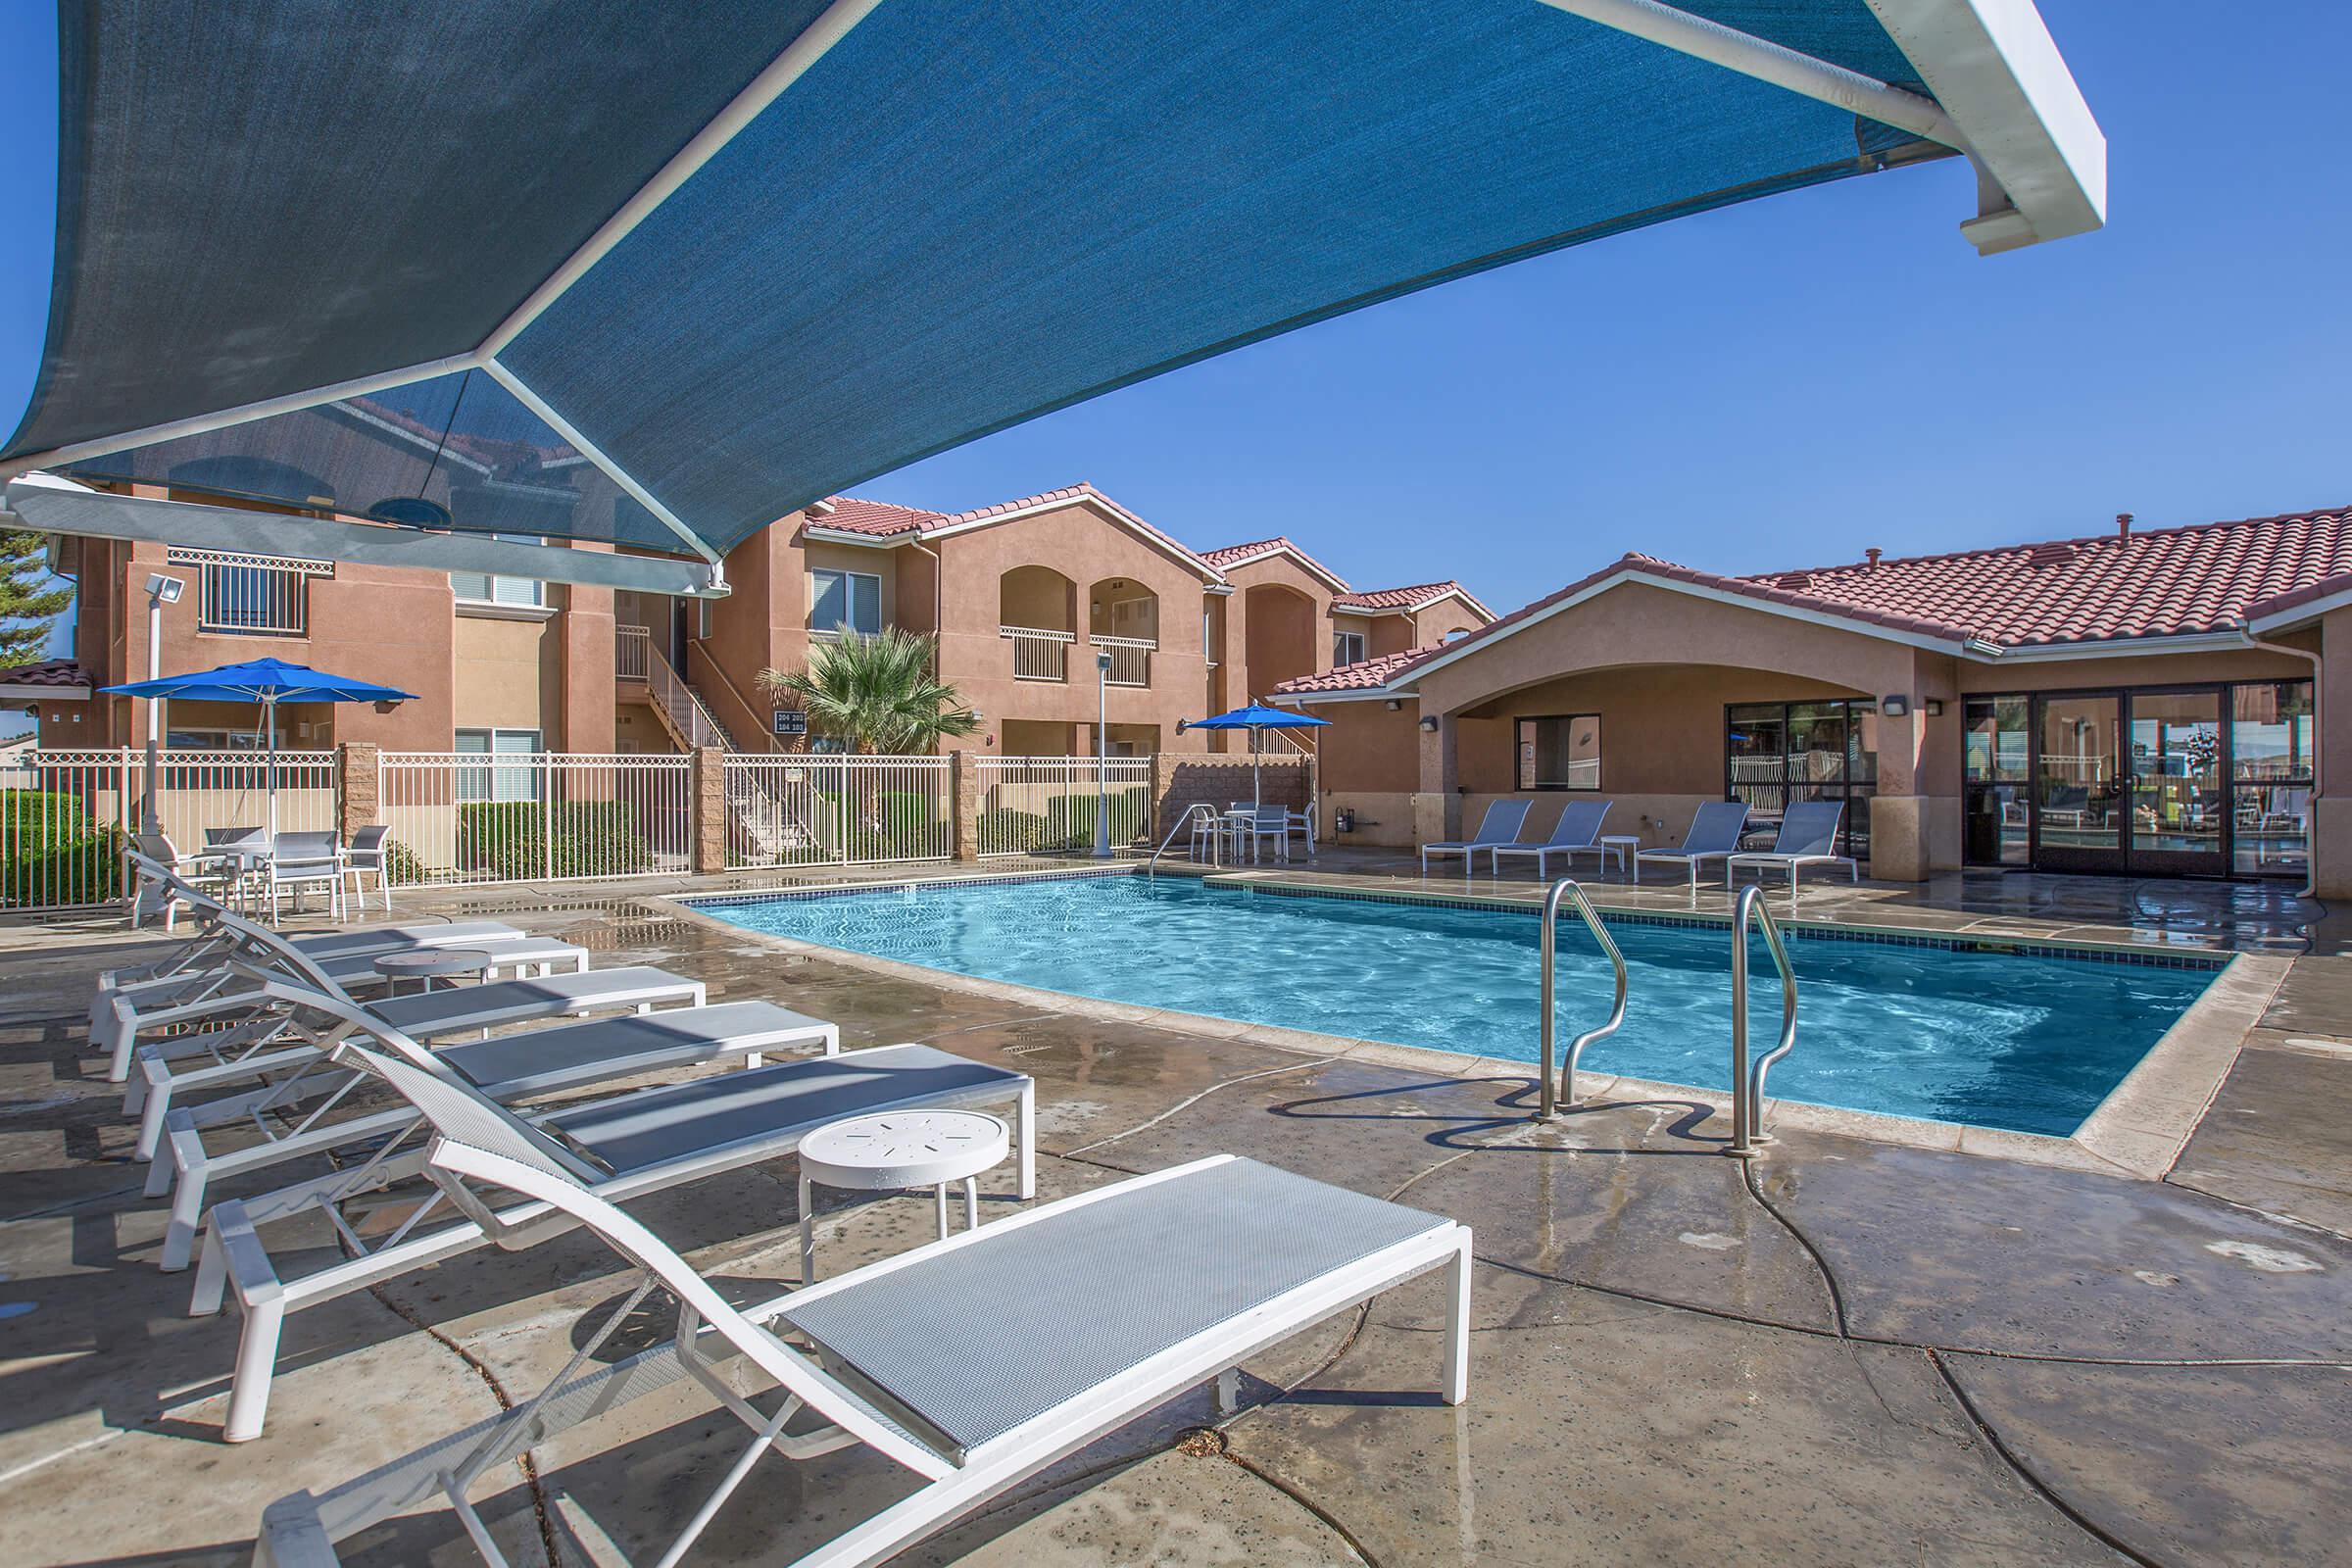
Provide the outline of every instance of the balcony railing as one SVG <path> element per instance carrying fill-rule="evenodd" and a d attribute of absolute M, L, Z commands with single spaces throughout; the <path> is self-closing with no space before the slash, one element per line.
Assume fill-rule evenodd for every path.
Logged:
<path fill-rule="evenodd" d="M 1001 625 L 1000 636 L 1013 643 L 1013 675 L 1020 680 L 1066 682 L 1068 649 L 1075 641 L 1075 633 L 1066 631 Z"/>
<path fill-rule="evenodd" d="M 307 637 L 308 586 L 313 577 L 332 577 L 332 563 L 182 548 L 170 551 L 169 564 L 198 568 L 198 628 L 201 632 L 251 636 Z"/>
<path fill-rule="evenodd" d="M 1150 686 L 1151 659 L 1156 648 L 1156 639 L 1094 635 L 1091 640 L 1098 647 L 1108 651 L 1112 657 L 1106 679 L 1108 684 L 1135 687 Z"/>
<path fill-rule="evenodd" d="M 650 644 L 650 627 L 624 624 L 615 627 L 616 679 L 642 682 L 648 679 Z"/>

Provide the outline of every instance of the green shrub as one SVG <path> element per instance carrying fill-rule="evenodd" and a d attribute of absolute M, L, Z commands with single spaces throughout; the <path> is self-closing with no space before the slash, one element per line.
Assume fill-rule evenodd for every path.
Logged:
<path fill-rule="evenodd" d="M 26 790 L 0 790 L 0 906 L 72 905 L 105 903 L 121 897 L 122 857 L 129 841 L 117 825 L 91 818 L 77 795 Z"/>
<path fill-rule="evenodd" d="M 654 853 L 627 807 L 619 802 L 573 802 L 549 807 L 528 801 L 472 803 L 460 806 L 457 857 L 461 870 L 485 872 L 500 880 L 634 874 L 655 869 Z"/>

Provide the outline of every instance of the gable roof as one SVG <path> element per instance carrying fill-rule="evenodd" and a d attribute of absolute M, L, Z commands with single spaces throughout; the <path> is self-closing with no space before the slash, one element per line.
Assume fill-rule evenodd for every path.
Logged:
<path fill-rule="evenodd" d="M 1268 539 L 1224 547 L 1207 552 L 1201 558 L 1221 572 L 1286 554 L 1300 564 L 1310 574 L 1327 583 L 1339 594 L 1350 591 L 1346 581 L 1287 537 L 1279 535 Z"/>
<path fill-rule="evenodd" d="M 1208 562 L 1088 483 L 1083 483 L 954 514 L 945 514 L 855 497 L 832 497 L 805 511 L 805 527 L 819 534 L 846 534 L 880 539 L 922 540 L 997 523 L 1074 503 L 1087 503 L 1176 558 L 1213 583 L 1223 583 L 1223 577 Z"/>
<path fill-rule="evenodd" d="M 1374 691 L 1387 685 L 1399 672 L 1440 650 L 1443 645 L 1432 644 L 1412 649 L 1381 655 L 1316 674 L 1294 678 L 1276 685 L 1272 695 L 1292 698 L 1342 692 Z"/>
<path fill-rule="evenodd" d="M 1410 678 L 1628 580 L 1770 610 L 1983 660 L 2079 647 L 2087 656 L 2156 639 L 2229 635 L 2258 617 L 2271 621 L 2339 596 L 2352 604 L 2352 508 L 2167 528 L 2036 542 L 1964 552 L 1737 576 L 1716 574 L 1635 553 L 1451 642 L 1400 657 L 1378 681 L 1368 675 L 1373 660 L 1318 677 L 1277 687 L 1278 694 L 1403 686 Z"/>
<path fill-rule="evenodd" d="M 1494 612 L 1456 580 L 1448 580 L 1403 587 L 1347 593 L 1334 597 L 1334 611 L 1348 611 L 1412 612 L 1449 597 L 1458 597 L 1472 610 L 1486 619 L 1494 619 Z"/>

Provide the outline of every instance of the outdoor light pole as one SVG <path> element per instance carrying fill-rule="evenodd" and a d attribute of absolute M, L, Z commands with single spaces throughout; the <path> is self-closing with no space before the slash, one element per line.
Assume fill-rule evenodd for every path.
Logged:
<path fill-rule="evenodd" d="M 1107 819 L 1106 778 L 1107 764 L 1107 673 L 1112 662 L 1111 650 L 1098 647 L 1097 655 L 1099 698 L 1098 744 L 1098 792 L 1093 858 L 1103 860 L 1112 857 Z"/>
<path fill-rule="evenodd" d="M 149 599 L 149 680 L 161 678 L 161 638 L 163 607 L 177 602 L 184 591 L 184 580 L 155 572 L 148 577 L 146 587 Z M 157 808 L 159 732 L 162 698 L 147 699 L 143 823 L 142 831 L 150 836 L 161 833 L 160 814 Z"/>

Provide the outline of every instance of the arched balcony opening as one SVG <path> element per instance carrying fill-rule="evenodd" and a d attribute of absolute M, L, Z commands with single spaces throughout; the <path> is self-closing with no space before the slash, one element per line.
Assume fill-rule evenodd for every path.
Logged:
<path fill-rule="evenodd" d="M 1151 661 L 1159 644 L 1159 603 L 1156 595 L 1139 581 L 1115 577 L 1096 581 L 1089 590 L 1089 640 L 1111 655 L 1106 680 L 1113 686 L 1147 687 L 1151 684 Z"/>
<path fill-rule="evenodd" d="M 1026 681 L 1067 682 L 1069 649 L 1076 640 L 1076 583 L 1049 566 L 1028 564 L 1004 572 L 1000 579 L 1000 636 L 1010 643 L 1014 678 Z"/>

